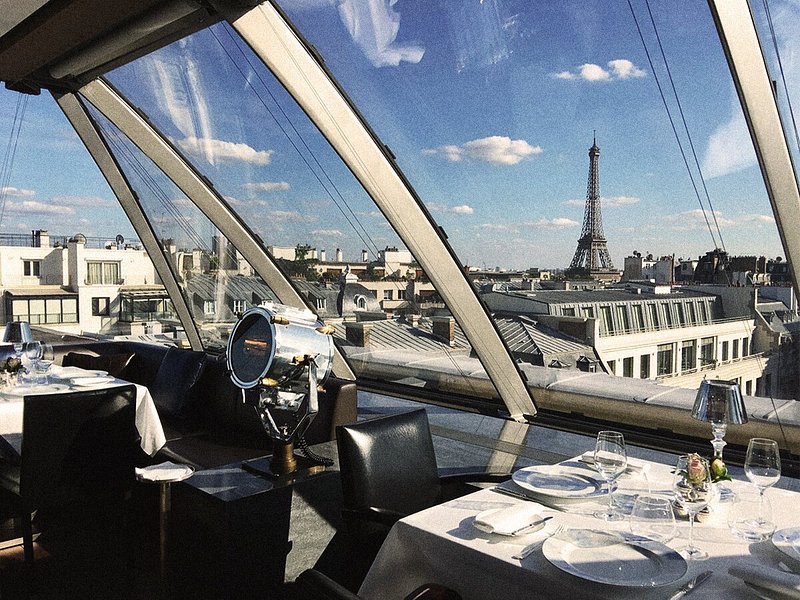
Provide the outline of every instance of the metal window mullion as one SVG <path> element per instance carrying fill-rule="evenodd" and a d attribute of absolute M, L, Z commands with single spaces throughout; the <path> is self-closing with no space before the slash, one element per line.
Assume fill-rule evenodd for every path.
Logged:
<path fill-rule="evenodd" d="M 81 102 L 73 93 L 61 95 L 53 94 L 56 101 L 89 152 L 114 193 L 147 252 L 161 281 L 172 300 L 177 314 L 192 348 L 196 350 L 202 349 L 202 342 L 191 312 L 169 261 L 162 250 L 161 246 L 128 182 L 102 138 L 98 133 L 90 116 Z"/>
<path fill-rule="evenodd" d="M 800 230 L 796 227 L 800 219 L 800 195 L 795 172 L 767 66 L 758 37 L 756 26 L 747 0 L 708 0 L 731 71 L 749 129 L 776 221 L 779 234 L 791 268 L 796 292 L 800 283 Z"/>
<path fill-rule="evenodd" d="M 450 309 L 473 347 L 513 418 L 521 419 L 522 415 L 536 412 L 530 393 L 504 342 L 454 256 L 443 241 L 436 225 L 423 209 L 382 148 L 331 78 L 273 5 L 266 2 L 244 13 L 231 12 L 221 3 L 220 9 L 228 20 L 299 104 L 351 170 L 421 265 Z"/>
<path fill-rule="evenodd" d="M 281 303 L 298 308 L 308 308 L 303 299 L 270 258 L 252 233 L 226 205 L 218 194 L 149 122 L 144 119 L 128 102 L 103 80 L 94 80 L 78 91 L 113 123 L 178 187 L 236 248 L 274 292 Z M 337 348 L 334 356 L 333 369 L 337 377 L 354 380 L 355 376 Z"/>

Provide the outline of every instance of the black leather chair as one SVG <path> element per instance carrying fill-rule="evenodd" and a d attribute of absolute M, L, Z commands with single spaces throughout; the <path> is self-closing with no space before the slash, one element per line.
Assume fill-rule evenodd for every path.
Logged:
<path fill-rule="evenodd" d="M 361 600 L 361 597 L 347 589 L 323 573 L 315 569 L 307 569 L 298 576 L 295 581 L 296 596 L 302 600 Z M 453 590 L 437 584 L 424 584 L 405 596 L 404 600 L 461 600 L 461 596 Z"/>
<path fill-rule="evenodd" d="M 134 480 L 134 463 L 139 451 L 139 435 L 135 426 L 135 408 L 136 390 L 133 385 L 71 393 L 26 396 L 24 400 L 22 449 L 18 461 L 0 460 L 0 499 L 20 517 L 22 524 L 25 562 L 32 567 L 34 560 L 31 516 L 34 511 L 52 512 L 66 507 L 83 506 L 94 514 L 112 501 L 124 500 L 131 490 Z"/>
<path fill-rule="evenodd" d="M 337 427 L 337 441 L 343 497 L 343 516 L 351 539 L 350 544 L 353 555 L 353 574 L 363 579 L 391 526 L 401 518 L 477 489 L 469 483 L 484 482 L 502 482 L 510 477 L 509 473 L 497 474 L 478 472 L 443 475 L 438 470 L 426 410 L 418 410 L 397 414 Z M 361 580 L 348 579 L 347 587 L 354 590 Z"/>
<path fill-rule="evenodd" d="M 67 352 L 62 359 L 62 366 L 73 366 L 89 370 L 103 370 L 115 377 L 125 379 L 127 369 L 134 356 L 134 353 L 116 353 L 103 355 L 99 355 L 77 352 Z"/>

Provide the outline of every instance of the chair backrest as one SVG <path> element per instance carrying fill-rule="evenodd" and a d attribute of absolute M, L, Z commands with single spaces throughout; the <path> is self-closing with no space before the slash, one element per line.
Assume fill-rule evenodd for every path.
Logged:
<path fill-rule="evenodd" d="M 431 506 L 438 502 L 440 494 L 440 485 L 435 456 L 427 415 L 424 409 L 408 412 L 337 427 L 337 437 L 344 507 L 354 509 L 370 507 L 385 508 L 405 514 L 410 514 Z"/>
<path fill-rule="evenodd" d="M 117 353 L 102 355 L 95 355 L 86 353 L 74 352 L 67 352 L 64 356 L 62 362 L 62 366 L 74 366 L 89 370 L 103 370 L 115 377 L 124 378 L 127 368 L 134 356 L 134 353 Z"/>
<path fill-rule="evenodd" d="M 160 415 L 168 415 L 174 417 L 179 417 L 195 398 L 197 391 L 196 387 L 200 380 L 205 366 L 206 355 L 202 352 L 170 347 L 164 355 L 154 380 L 149 389 Z"/>
<path fill-rule="evenodd" d="M 23 419 L 23 434 L 20 471 L 20 494 L 24 503 L 33 508 L 67 503 L 77 498 L 88 497 L 96 501 L 121 494 L 130 489 L 134 480 L 134 462 L 137 456 L 139 436 L 135 424 L 136 387 L 131 385 L 70 393 L 25 396 L 24 400 Z"/>

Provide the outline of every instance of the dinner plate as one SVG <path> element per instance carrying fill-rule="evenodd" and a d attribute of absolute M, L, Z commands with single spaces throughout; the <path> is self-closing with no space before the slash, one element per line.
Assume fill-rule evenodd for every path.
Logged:
<path fill-rule="evenodd" d="M 27 385 L 23 384 L 4 389 L 5 395 L 18 396 L 24 396 L 34 394 L 43 394 L 58 393 L 67 390 L 69 386 L 62 384 L 46 384 Z"/>
<path fill-rule="evenodd" d="M 558 498 L 592 498 L 603 495 L 606 493 L 602 482 L 595 478 L 585 469 L 557 465 L 528 466 L 513 473 L 512 480 L 518 485 L 536 494 Z"/>
<path fill-rule="evenodd" d="M 649 539 L 618 532 L 613 533 L 591 530 L 571 529 L 549 538 L 543 543 L 543 554 L 549 562 L 561 570 L 586 580 L 609 585 L 640 588 L 661 586 L 675 582 L 684 576 L 687 570 L 687 563 L 681 555 L 663 544 Z"/>
<path fill-rule="evenodd" d="M 116 379 L 108 376 L 104 377 L 96 377 L 79 377 L 71 378 L 70 382 L 73 386 L 82 387 L 91 387 L 100 385 L 112 382 Z"/>
<path fill-rule="evenodd" d="M 775 547 L 786 555 L 795 560 L 800 562 L 800 527 L 793 527 L 779 530 L 774 533 L 772 537 L 772 542 Z"/>
<path fill-rule="evenodd" d="M 749 588 L 756 596 L 758 598 L 762 600 L 792 600 L 797 597 L 791 595 L 762 587 L 747 581 L 744 581 L 745 586 Z"/>

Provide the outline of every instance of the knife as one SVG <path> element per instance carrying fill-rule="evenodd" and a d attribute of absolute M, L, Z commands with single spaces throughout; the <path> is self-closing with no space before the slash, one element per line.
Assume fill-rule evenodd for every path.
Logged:
<path fill-rule="evenodd" d="M 668 600 L 678 600 L 690 593 L 698 587 L 712 575 L 712 570 L 702 572 L 690 580 L 675 592 Z"/>

